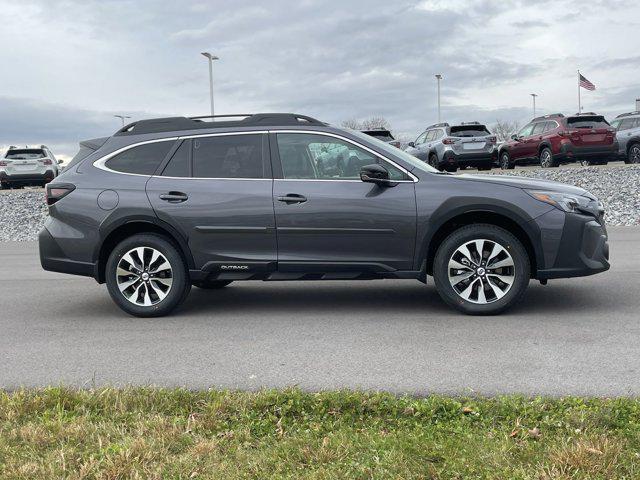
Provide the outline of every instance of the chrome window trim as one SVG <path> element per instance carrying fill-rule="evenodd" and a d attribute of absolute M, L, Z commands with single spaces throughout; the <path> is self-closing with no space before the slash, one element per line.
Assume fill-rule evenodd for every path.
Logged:
<path fill-rule="evenodd" d="M 223 132 L 196 134 L 162 138 L 137 142 L 120 148 L 95 160 L 93 166 L 104 171 L 117 174 L 133 176 L 189 180 L 259 180 L 266 181 L 279 180 L 292 181 L 333 182 L 337 181 L 346 182 L 361 182 L 361 180 L 355 179 L 285 179 L 263 178 L 231 178 L 223 177 L 219 178 L 211 177 L 174 177 L 158 175 L 151 175 L 123 172 L 111 169 L 105 165 L 108 160 L 121 153 L 133 148 L 144 145 L 158 142 L 210 137 L 236 135 L 243 135 L 277 133 L 289 133 L 321 135 L 335 138 L 354 145 L 387 162 L 395 167 L 411 178 L 411 180 L 394 180 L 394 183 L 416 183 L 420 180 L 416 176 L 406 169 L 387 157 L 360 143 L 340 135 L 328 132 L 313 130 L 293 130 L 287 129 L 279 130 L 271 129 L 269 130 L 262 130 L 235 132 Z"/>
<path fill-rule="evenodd" d="M 329 132 L 310 130 L 269 130 L 269 133 L 285 133 L 308 134 L 321 135 L 336 138 L 352 144 L 367 151 L 377 157 L 382 159 L 401 171 L 411 178 L 413 180 L 393 180 L 394 183 L 416 183 L 419 181 L 417 177 L 403 167 L 399 165 L 385 156 L 362 144 L 340 135 Z M 334 181 L 361 182 L 361 180 L 353 179 L 274 179 L 276 180 L 299 181 Z"/>

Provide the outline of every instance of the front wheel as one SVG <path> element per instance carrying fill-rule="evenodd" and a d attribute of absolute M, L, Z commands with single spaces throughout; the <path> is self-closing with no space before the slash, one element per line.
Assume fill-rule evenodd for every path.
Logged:
<path fill-rule="evenodd" d="M 550 148 L 544 147 L 540 153 L 539 160 L 542 168 L 550 168 L 557 167 L 558 165 L 554 158 Z"/>
<path fill-rule="evenodd" d="M 625 163 L 628 164 L 639 164 L 640 162 L 640 143 L 634 143 L 634 144 L 630 146 L 627 158 L 625 159 Z"/>
<path fill-rule="evenodd" d="M 511 307 L 522 298 L 530 279 L 530 263 L 528 255 L 522 244 L 513 234 L 502 228 L 488 224 L 474 224 L 460 228 L 449 235 L 441 244 L 436 253 L 433 268 L 433 276 L 438 293 L 447 304 L 467 314 L 478 315 L 486 315 L 497 314 Z"/>
<path fill-rule="evenodd" d="M 515 164 L 511 162 L 510 156 L 508 152 L 507 153 L 506 151 L 501 153 L 500 158 L 499 165 L 500 163 L 500 168 L 504 170 L 509 169 L 514 169 L 515 165 Z"/>
<path fill-rule="evenodd" d="M 121 241 L 110 254 L 106 267 L 106 282 L 109 293 L 116 304 L 127 313 L 139 317 L 156 317 L 168 314 L 185 300 L 191 287 L 186 265 L 176 247 L 166 238 L 153 234 L 138 234 Z"/>

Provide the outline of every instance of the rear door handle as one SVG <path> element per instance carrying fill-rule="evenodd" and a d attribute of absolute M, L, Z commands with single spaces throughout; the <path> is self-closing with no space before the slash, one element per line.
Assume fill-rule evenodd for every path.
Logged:
<path fill-rule="evenodd" d="M 303 203 L 307 201 L 307 199 L 305 196 L 298 194 L 288 194 L 284 196 L 278 196 L 277 199 L 278 201 L 283 202 L 287 204 L 298 203 Z"/>
<path fill-rule="evenodd" d="M 182 192 L 171 191 L 171 192 L 166 193 L 158 195 L 160 199 L 166 201 L 170 203 L 180 203 L 188 200 L 188 195 Z"/>

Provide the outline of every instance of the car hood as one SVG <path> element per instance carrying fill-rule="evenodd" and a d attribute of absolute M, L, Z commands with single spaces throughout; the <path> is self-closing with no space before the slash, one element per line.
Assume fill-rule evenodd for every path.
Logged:
<path fill-rule="evenodd" d="M 559 192 L 585 196 L 589 198 L 596 199 L 591 194 L 582 188 L 555 181 L 538 179 L 508 175 L 486 175 L 462 174 L 455 177 L 465 180 L 511 186 L 526 189 L 541 190 Z"/>

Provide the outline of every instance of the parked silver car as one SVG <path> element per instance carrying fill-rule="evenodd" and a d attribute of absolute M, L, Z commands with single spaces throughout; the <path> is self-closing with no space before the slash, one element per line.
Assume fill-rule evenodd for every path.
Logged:
<path fill-rule="evenodd" d="M 410 142 L 405 151 L 410 154 L 426 162 L 433 167 L 439 170 L 455 171 L 459 168 L 470 167 L 476 167 L 480 170 L 490 170 L 494 161 L 497 159 L 496 136 L 492 135 L 485 125 L 475 121 L 452 126 L 447 123 L 440 123 L 429 126 L 414 142 Z"/>
<path fill-rule="evenodd" d="M 617 138 L 619 146 L 619 154 L 627 164 L 636 164 L 640 163 L 640 111 L 635 111 L 618 115 L 615 120 L 611 122 L 611 126 L 617 130 Z"/>
<path fill-rule="evenodd" d="M 41 145 L 40 147 L 34 148 L 27 147 L 23 148 L 12 146 L 7 150 L 3 158 L 0 159 L 0 184 L 3 190 L 14 187 L 21 187 L 25 185 L 45 185 L 55 178 L 59 172 L 58 166 L 60 162 L 55 157 L 48 147 Z"/>

